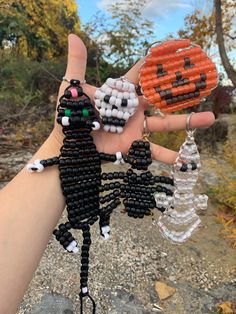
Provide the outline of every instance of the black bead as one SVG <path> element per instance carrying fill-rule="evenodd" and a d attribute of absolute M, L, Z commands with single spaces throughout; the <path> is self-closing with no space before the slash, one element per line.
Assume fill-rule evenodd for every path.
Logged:
<path fill-rule="evenodd" d="M 122 99 L 121 106 L 123 107 L 127 107 L 128 103 L 127 99 Z"/>
<path fill-rule="evenodd" d="M 71 79 L 70 82 L 71 85 L 73 86 L 80 85 L 80 81 L 75 79 Z"/>
<path fill-rule="evenodd" d="M 180 171 L 185 172 L 186 172 L 188 168 L 187 165 L 188 164 L 182 164 L 182 167 L 181 165 Z"/>
<path fill-rule="evenodd" d="M 106 95 L 104 97 L 104 101 L 105 103 L 109 103 L 110 97 L 112 96 Z"/>
<path fill-rule="evenodd" d="M 65 90 L 64 95 L 64 97 L 68 99 L 72 97 L 71 91 L 69 90 Z"/>

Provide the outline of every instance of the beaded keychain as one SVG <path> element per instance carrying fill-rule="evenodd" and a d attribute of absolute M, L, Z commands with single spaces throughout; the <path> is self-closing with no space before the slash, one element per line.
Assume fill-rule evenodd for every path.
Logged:
<path fill-rule="evenodd" d="M 96 107 L 100 114 L 101 120 L 105 131 L 115 133 L 122 133 L 125 125 L 129 119 L 135 112 L 138 106 L 139 102 L 138 98 L 135 92 L 135 85 L 124 77 L 114 79 L 108 78 L 102 86 L 96 90 L 94 97 Z"/>
<path fill-rule="evenodd" d="M 94 108 L 89 97 L 84 93 L 79 80 L 72 79 L 59 101 L 57 122 L 62 125 L 64 136 L 63 145 L 60 150 L 60 156 L 44 160 L 37 160 L 27 165 L 28 172 L 40 172 L 49 166 L 58 165 L 62 191 L 65 199 L 68 221 L 59 225 L 53 233 L 64 249 L 71 253 L 76 253 L 80 250 L 78 244 L 70 230 L 75 229 L 82 230 L 83 242 L 81 249 L 80 293 L 81 309 L 79 313 L 83 314 L 83 298 L 88 296 L 93 304 L 93 314 L 96 310 L 96 305 L 88 290 L 89 251 L 91 243 L 90 227 L 99 219 L 100 231 L 104 239 L 108 239 L 110 232 L 109 222 L 113 210 L 120 204 L 122 198 L 125 209 L 129 216 L 136 218 L 142 218 L 146 215 L 150 215 L 152 209 L 158 208 L 162 213 L 165 209 L 162 204 L 155 204 L 154 193 L 158 191 L 170 198 L 173 194 L 173 179 L 163 176 L 155 176 L 148 170 L 148 166 L 152 163 L 150 143 L 144 139 L 133 142 L 126 156 L 119 152 L 113 155 L 98 152 L 91 136 L 91 131 L 100 129 L 100 125 Z M 101 173 L 101 161 L 109 161 L 118 164 L 127 162 L 132 166 L 127 172 Z M 102 180 L 116 180 L 109 183 L 102 184 Z M 106 196 L 99 194 L 105 191 L 110 192 Z"/>
<path fill-rule="evenodd" d="M 194 112 L 187 116 L 186 127 L 187 136 L 185 141 L 180 148 L 180 150 L 175 162 L 171 173 L 174 183 L 173 195 L 171 196 L 158 191 L 154 193 L 156 203 L 156 207 L 162 204 L 164 207 L 163 215 L 159 217 L 157 224 L 162 235 L 169 240 L 176 244 L 180 244 L 186 241 L 196 231 L 202 221 L 197 213 L 198 212 L 206 211 L 207 207 L 208 196 L 203 194 L 194 195 L 194 188 L 197 182 L 200 169 L 201 168 L 200 157 L 194 138 L 195 129 L 190 129 L 190 120 Z"/>
<path fill-rule="evenodd" d="M 143 96 L 148 100 L 148 103 L 163 112 L 173 112 L 199 104 L 202 99 L 210 94 L 212 89 L 217 86 L 218 78 L 215 64 L 212 61 L 200 47 L 191 43 L 188 38 L 183 40 L 173 40 L 160 43 L 149 49 L 149 53 L 145 58 L 139 74 L 139 82 Z"/>

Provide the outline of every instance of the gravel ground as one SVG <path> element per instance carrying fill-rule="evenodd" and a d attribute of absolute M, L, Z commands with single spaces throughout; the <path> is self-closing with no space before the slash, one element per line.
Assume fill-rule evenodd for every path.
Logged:
<path fill-rule="evenodd" d="M 216 222 L 214 209 L 211 203 L 205 216 L 202 216 L 202 228 L 184 245 L 174 245 L 162 238 L 155 224 L 158 214 L 141 220 L 132 219 L 122 212 L 122 206 L 115 211 L 111 220 L 112 238 L 105 242 L 99 233 L 99 229 L 97 224 L 92 227 L 92 242 L 90 258 L 90 272 L 89 285 L 91 294 L 97 302 L 97 314 L 153 314 L 158 313 L 157 305 L 161 306 L 164 314 L 211 314 L 216 305 L 227 300 L 236 302 L 236 273 L 235 252 L 220 234 L 221 226 Z M 74 314 L 79 313 L 79 278 L 80 256 L 66 253 L 53 238 L 49 243 L 19 310 L 17 314 Z M 17 170 L 30 158 L 30 153 L 19 152 L 8 156 L 2 155 L 0 159 L 0 164 L 6 168 L 6 161 L 13 169 Z M 163 301 L 159 300 L 154 288 L 156 279 L 177 288 L 177 292 L 170 298 Z M 157 173 L 169 168 L 155 162 L 151 170 Z M 110 171 L 116 166 L 107 164 L 103 171 Z M 81 239 L 80 232 L 74 232 L 77 238 Z M 89 303 L 85 314 L 90 314 Z"/>

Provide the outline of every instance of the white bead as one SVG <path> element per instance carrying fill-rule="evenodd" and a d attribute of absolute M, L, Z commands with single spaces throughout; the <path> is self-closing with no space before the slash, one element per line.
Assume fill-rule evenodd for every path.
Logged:
<path fill-rule="evenodd" d="M 71 252 L 72 251 L 74 247 L 76 247 L 77 244 L 75 240 L 73 240 L 66 248 L 67 251 Z"/>
<path fill-rule="evenodd" d="M 86 287 L 82 287 L 82 293 L 84 293 L 84 294 L 88 292 L 88 288 Z"/>
<path fill-rule="evenodd" d="M 123 127 L 117 126 L 117 133 L 122 133 L 123 131 Z"/>
<path fill-rule="evenodd" d="M 101 101 L 99 99 L 95 99 L 95 106 L 98 108 L 102 107 L 101 106 Z"/>
<path fill-rule="evenodd" d="M 123 85 L 123 89 L 124 91 L 128 91 L 130 86 L 130 83 L 128 82 L 124 82 Z"/>
<path fill-rule="evenodd" d="M 72 247 L 76 247 L 77 245 L 77 243 L 74 239 L 71 243 Z"/>
<path fill-rule="evenodd" d="M 134 107 L 134 99 L 128 99 L 128 102 L 127 107 L 130 108 Z"/>
<path fill-rule="evenodd" d="M 77 252 L 78 254 L 79 248 L 78 247 L 74 247 L 72 251 L 72 252 L 76 254 Z"/>
<path fill-rule="evenodd" d="M 128 120 L 130 116 L 131 115 L 127 112 L 125 112 L 123 116 L 124 121 L 125 120 Z"/>
<path fill-rule="evenodd" d="M 122 159 L 122 153 L 120 152 L 116 152 L 116 158 L 119 159 L 117 160 Z"/>
<path fill-rule="evenodd" d="M 129 112 L 131 116 L 135 113 L 135 109 L 133 108 L 129 108 L 128 111 Z"/>
<path fill-rule="evenodd" d="M 117 97 L 118 98 L 122 100 L 123 98 L 123 93 L 122 92 L 118 92 Z"/>
<path fill-rule="evenodd" d="M 112 125 L 110 128 L 110 132 L 115 133 L 116 133 L 116 126 Z"/>
<path fill-rule="evenodd" d="M 62 120 L 60 121 L 62 121 L 62 125 L 65 126 L 69 126 L 70 125 L 69 121 L 69 117 L 64 116 L 63 118 L 62 116 Z"/>
<path fill-rule="evenodd" d="M 101 103 L 101 107 L 106 109 L 106 108 L 110 107 L 108 104 L 103 101 Z"/>
<path fill-rule="evenodd" d="M 118 94 L 118 92 L 115 88 L 114 90 L 113 88 L 112 93 L 111 95 L 116 97 Z"/>
<path fill-rule="evenodd" d="M 107 225 L 106 227 L 105 225 L 107 232 L 110 232 L 110 226 Z"/>
<path fill-rule="evenodd" d="M 128 92 L 124 92 L 123 95 L 124 100 L 125 99 L 129 99 L 130 98 L 130 94 Z"/>
<path fill-rule="evenodd" d="M 116 97 L 112 96 L 111 96 L 109 100 L 109 104 L 114 105 L 115 105 L 116 99 Z"/>
<path fill-rule="evenodd" d="M 116 81 L 116 88 L 120 90 L 122 90 L 123 86 L 123 84 L 121 80 L 117 80 L 119 81 Z"/>
<path fill-rule="evenodd" d="M 101 129 L 100 128 L 100 123 L 97 121 L 93 121 L 93 125 L 92 129 L 95 130 Z"/>
<path fill-rule="evenodd" d="M 107 85 L 108 85 L 112 88 L 116 87 L 115 86 L 116 80 L 112 79 L 113 78 L 108 78 L 106 81 Z"/>
<path fill-rule="evenodd" d="M 104 226 L 101 228 L 102 234 L 107 233 L 110 231 L 110 227 L 107 225 L 105 226 Z"/>
<path fill-rule="evenodd" d="M 108 240 L 110 236 L 108 233 L 105 233 L 104 236 L 104 240 Z"/>
<path fill-rule="evenodd" d="M 99 112 L 101 116 L 105 116 L 106 111 L 105 108 L 101 108 L 99 111 Z"/>
<path fill-rule="evenodd" d="M 34 161 L 34 164 L 37 168 L 37 172 L 42 172 L 44 169 L 44 167 L 41 163 L 39 159 L 38 159 Z"/>
<path fill-rule="evenodd" d="M 122 106 L 121 105 L 122 100 L 120 98 L 116 98 L 115 106 L 116 105 L 118 107 Z"/>
<path fill-rule="evenodd" d="M 134 106 L 138 106 L 139 102 L 139 99 L 138 98 L 134 98 L 133 100 L 133 104 Z"/>
<path fill-rule="evenodd" d="M 134 92 L 135 90 L 135 85 L 134 84 L 130 84 L 129 87 L 129 92 Z"/>
<path fill-rule="evenodd" d="M 100 89 L 101 91 L 106 92 L 106 89 L 110 87 L 105 83 L 100 87 Z"/>
<path fill-rule="evenodd" d="M 117 109 L 112 109 L 112 115 L 113 117 L 117 117 L 118 111 Z"/>
<path fill-rule="evenodd" d="M 103 127 L 104 131 L 108 132 L 109 131 L 111 126 L 110 125 L 106 125 Z"/>
<path fill-rule="evenodd" d="M 123 119 L 123 112 L 122 111 L 118 111 L 117 116 L 117 118 L 121 119 L 122 117 Z"/>
<path fill-rule="evenodd" d="M 106 117 L 111 117 L 111 109 L 107 109 L 105 113 Z"/>
<path fill-rule="evenodd" d="M 136 98 L 136 94 L 134 93 L 130 93 L 130 99 Z"/>
<path fill-rule="evenodd" d="M 108 87 L 107 87 L 105 91 L 105 94 L 110 96 L 112 93 L 112 88 Z"/>
<path fill-rule="evenodd" d="M 102 96 L 103 93 L 99 90 L 101 89 L 97 89 L 95 92 L 94 97 L 99 99 L 103 99 Z"/>
<path fill-rule="evenodd" d="M 31 172 L 35 172 L 31 169 L 34 168 L 35 168 L 35 167 L 33 163 L 28 163 L 26 166 L 27 171 L 33 173 Z"/>

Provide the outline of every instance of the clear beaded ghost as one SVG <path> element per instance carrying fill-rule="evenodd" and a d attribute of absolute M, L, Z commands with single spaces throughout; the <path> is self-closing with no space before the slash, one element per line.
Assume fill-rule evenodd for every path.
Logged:
<path fill-rule="evenodd" d="M 168 196 L 162 193 L 156 192 L 154 195 L 157 207 L 163 206 L 165 210 L 158 220 L 157 224 L 162 235 L 175 243 L 182 243 L 186 241 L 200 225 L 201 221 L 196 211 L 199 210 L 206 210 L 208 197 L 207 195 L 195 195 L 193 189 L 197 183 L 199 171 L 201 167 L 200 157 L 194 138 L 194 130 L 189 129 L 189 122 L 192 115 L 191 113 L 187 119 L 187 128 L 186 126 L 187 137 L 180 149 L 179 154 L 173 166 L 172 175 L 174 183 L 174 191 L 173 196 Z"/>

